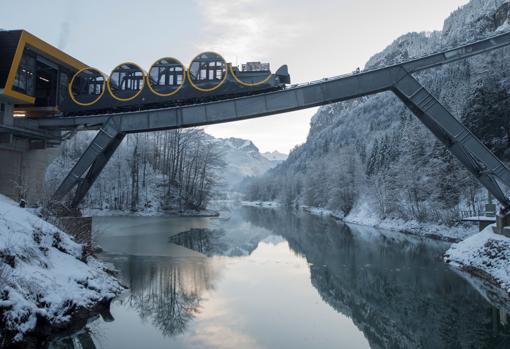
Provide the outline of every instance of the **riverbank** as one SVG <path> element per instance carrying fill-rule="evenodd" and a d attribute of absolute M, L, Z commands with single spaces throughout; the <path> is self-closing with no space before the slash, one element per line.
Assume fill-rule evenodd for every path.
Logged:
<path fill-rule="evenodd" d="M 505 292 L 508 297 L 510 297 L 510 238 L 493 233 L 493 226 L 489 226 L 481 232 L 470 237 L 462 242 L 452 245 L 445 255 L 444 260 L 457 269 L 482 279 Z"/>
<path fill-rule="evenodd" d="M 25 209 L 21 208 L 12 200 L 0 194 L 0 347 L 26 347 L 22 344 L 28 337 L 37 338 L 41 330 L 45 337 L 62 331 L 77 317 L 84 317 L 110 301 L 124 289 L 106 266 L 93 257 L 88 255 L 82 245 L 78 244 L 65 233 Z"/>

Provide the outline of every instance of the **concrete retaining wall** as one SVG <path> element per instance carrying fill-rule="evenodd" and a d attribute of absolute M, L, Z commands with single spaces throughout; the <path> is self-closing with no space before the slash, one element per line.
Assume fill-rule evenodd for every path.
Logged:
<path fill-rule="evenodd" d="M 48 196 L 44 191 L 44 183 L 46 170 L 50 163 L 59 155 L 59 148 L 35 149 L 31 150 L 27 141 L 15 139 L 8 143 L 0 143 L 0 193 L 12 198 L 17 201 L 23 198 L 27 201 L 29 205 L 38 205 Z"/>

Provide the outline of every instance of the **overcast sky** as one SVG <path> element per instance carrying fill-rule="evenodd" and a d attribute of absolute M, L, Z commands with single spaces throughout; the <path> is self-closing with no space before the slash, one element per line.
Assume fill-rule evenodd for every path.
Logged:
<path fill-rule="evenodd" d="M 302 82 L 347 73 L 364 64 L 373 54 L 381 50 L 402 34 L 412 31 L 441 30 L 445 17 L 469 0 L 272 0 L 195 0 L 191 1 L 159 0 L 86 0 L 26 0 L 20 1 L 2 0 L 0 15 L 0 29 L 25 29 L 58 47 L 87 64 L 108 73 L 121 62 L 133 61 L 148 69 L 159 57 L 174 56 L 186 64 L 199 52 L 212 50 L 221 53 L 231 63 L 259 60 L 270 62 L 273 71 L 283 64 L 288 64 L 293 82 Z M 308 133 L 310 120 L 315 109 L 208 127 L 207 132 L 218 137 L 237 137 L 250 139 L 263 151 L 277 150 L 287 152 L 295 146 L 304 142 Z"/>

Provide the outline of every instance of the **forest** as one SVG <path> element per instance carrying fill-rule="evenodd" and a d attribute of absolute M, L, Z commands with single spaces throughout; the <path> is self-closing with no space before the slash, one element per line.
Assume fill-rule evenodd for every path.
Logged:
<path fill-rule="evenodd" d="M 100 209 L 141 211 L 192 210 L 201 210 L 206 208 L 213 190 L 220 180 L 219 170 L 225 166 L 221 152 L 215 144 L 210 142 L 210 137 L 199 129 L 186 129 L 127 135 L 125 139 L 99 177 L 82 203 L 83 207 Z M 49 168 L 46 174 L 46 192 L 52 193 L 84 151 L 94 136 L 94 132 L 81 132 L 62 144 L 61 153 Z"/>

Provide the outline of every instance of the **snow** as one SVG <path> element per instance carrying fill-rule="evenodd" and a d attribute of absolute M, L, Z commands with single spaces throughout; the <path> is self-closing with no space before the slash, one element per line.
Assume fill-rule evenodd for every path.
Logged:
<path fill-rule="evenodd" d="M 496 222 L 496 218 L 495 217 L 479 216 L 475 216 L 471 217 L 463 218 L 463 221 L 482 222 Z"/>
<path fill-rule="evenodd" d="M 463 271 L 467 271 L 482 277 L 494 283 L 510 294 L 510 238 L 493 233 L 493 226 L 489 226 L 481 232 L 459 243 L 452 245 L 445 255 L 445 260 L 453 266 Z"/>
<path fill-rule="evenodd" d="M 350 214 L 344 217 L 343 212 L 321 208 L 305 206 L 301 206 L 305 212 L 318 216 L 327 216 L 342 220 L 346 223 L 354 224 L 362 226 L 375 227 L 385 230 L 402 232 L 428 238 L 453 242 L 457 242 L 470 236 L 478 231 L 476 226 L 466 226 L 448 227 L 444 225 L 430 223 L 418 222 L 413 220 L 393 219 L 382 219 L 374 212 L 376 212 L 365 200 L 353 209 Z"/>
<path fill-rule="evenodd" d="M 280 162 L 276 161 L 272 161 L 268 159 L 260 153 L 258 148 L 249 140 L 234 138 L 216 139 L 218 148 L 226 165 L 218 174 L 224 183 L 226 190 L 236 190 L 240 183 L 247 177 L 260 176 L 264 174 L 275 166 Z"/>
<path fill-rule="evenodd" d="M 288 154 L 284 154 L 277 151 L 272 151 L 274 152 L 266 152 L 262 153 L 262 157 L 263 156 L 268 159 L 268 160 L 277 162 L 281 162 L 285 161 L 288 157 Z"/>
<path fill-rule="evenodd" d="M 463 225 L 451 227 L 444 225 L 427 222 L 419 222 L 415 220 L 394 219 L 388 218 L 384 219 L 378 216 L 375 211 L 367 201 L 363 201 L 352 210 L 349 215 L 344 218 L 344 222 L 356 224 L 372 226 L 388 230 L 393 230 L 445 241 L 458 242 L 476 233 L 478 226 L 472 225 L 463 226 Z"/>
<path fill-rule="evenodd" d="M 510 28 L 510 24 L 508 20 L 504 22 L 501 26 L 497 28 L 496 32 L 500 33 L 508 31 Z"/>
<path fill-rule="evenodd" d="M 8 333 L 17 341 L 23 339 L 24 335 L 36 328 L 39 316 L 54 326 L 64 326 L 70 319 L 69 313 L 74 309 L 90 309 L 100 302 L 111 299 L 123 289 L 120 283 L 108 273 L 104 265 L 92 257 L 84 257 L 82 246 L 76 243 L 65 233 L 26 210 L 21 208 L 12 200 L 0 195 L 0 320 L 3 324 L 0 334 L 0 338 Z"/>

